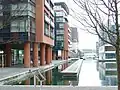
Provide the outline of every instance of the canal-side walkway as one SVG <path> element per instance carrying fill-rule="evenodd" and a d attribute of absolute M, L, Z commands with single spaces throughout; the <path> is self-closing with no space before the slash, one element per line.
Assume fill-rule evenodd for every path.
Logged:
<path fill-rule="evenodd" d="M 21 76 L 25 77 L 24 76 L 31 72 L 34 72 L 40 70 L 38 71 L 43 72 L 53 69 L 53 68 L 65 63 L 70 61 L 70 59 L 68 60 L 53 60 L 51 64 L 49 65 L 40 66 L 36 68 L 34 67 L 30 68 L 16 67 L 18 66 L 13 67 L 9 67 L 8 69 L 8 67 L 2 68 L 0 68 L 0 84 L 2 84 L 11 79 L 12 78 L 13 79 Z"/>

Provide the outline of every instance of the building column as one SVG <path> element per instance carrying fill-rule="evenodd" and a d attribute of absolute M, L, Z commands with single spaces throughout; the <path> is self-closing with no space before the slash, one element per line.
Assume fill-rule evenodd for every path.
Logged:
<path fill-rule="evenodd" d="M 27 41 L 24 45 L 24 66 L 25 68 L 29 68 L 30 66 L 30 43 L 28 42 Z"/>
<path fill-rule="evenodd" d="M 50 48 L 50 63 L 52 63 L 52 47 L 48 47 Z"/>
<path fill-rule="evenodd" d="M 44 65 L 45 57 L 45 44 L 41 43 L 40 46 L 40 65 Z"/>
<path fill-rule="evenodd" d="M 50 64 L 50 60 L 51 56 L 50 57 L 51 51 L 50 53 L 50 48 L 47 44 L 46 49 L 46 54 L 45 52 L 46 56 L 46 64 Z"/>
<path fill-rule="evenodd" d="M 38 67 L 38 43 L 34 42 L 33 49 L 33 65 L 34 67 Z"/>
<path fill-rule="evenodd" d="M 10 67 L 12 63 L 12 55 L 11 48 L 11 44 L 6 44 L 5 52 L 6 54 L 6 65 L 4 66 L 9 67 Z"/>

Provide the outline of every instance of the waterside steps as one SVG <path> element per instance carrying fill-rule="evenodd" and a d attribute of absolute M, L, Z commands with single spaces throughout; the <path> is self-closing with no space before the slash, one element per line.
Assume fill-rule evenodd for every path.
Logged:
<path fill-rule="evenodd" d="M 83 60 L 82 59 L 78 59 L 78 60 L 64 70 L 62 72 L 61 70 L 62 79 L 64 79 L 67 80 L 65 79 L 70 80 L 77 80 L 78 79 L 81 68 Z"/>

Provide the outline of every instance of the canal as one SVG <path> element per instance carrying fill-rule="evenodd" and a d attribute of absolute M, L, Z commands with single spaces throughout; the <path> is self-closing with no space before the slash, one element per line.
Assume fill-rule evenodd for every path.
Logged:
<path fill-rule="evenodd" d="M 42 85 L 71 85 L 71 84 L 75 86 L 79 85 L 78 84 L 78 78 L 66 78 L 66 79 L 62 77 L 62 74 L 60 72 L 64 69 L 61 69 L 63 65 L 62 66 L 57 66 L 59 67 L 54 68 L 51 70 L 47 71 L 43 73 L 42 72 L 43 77 L 45 77 L 46 81 L 45 79 L 42 83 Z M 17 80 L 19 81 L 15 81 L 4 84 L 7 85 L 34 85 L 34 75 L 29 75 L 29 76 L 21 81 Z M 40 80 L 44 79 L 40 77 L 42 76 L 39 75 L 39 73 L 35 76 L 38 76 L 36 77 L 40 79 L 36 79 L 36 85 L 40 85 Z M 77 60 L 72 60 L 71 62 L 64 64 L 64 65 L 69 66 L 75 62 Z"/>

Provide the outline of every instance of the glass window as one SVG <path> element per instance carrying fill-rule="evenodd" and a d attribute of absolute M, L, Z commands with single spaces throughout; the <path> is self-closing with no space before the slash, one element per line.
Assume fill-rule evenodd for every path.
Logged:
<path fill-rule="evenodd" d="M 59 11 L 61 12 L 56 12 L 56 16 L 63 16 L 63 12 Z"/>
<path fill-rule="evenodd" d="M 105 71 L 106 75 L 117 75 L 117 71 L 106 71 L 106 73 Z"/>
<path fill-rule="evenodd" d="M 64 36 L 58 36 L 57 35 L 56 40 L 61 41 L 59 40 L 64 40 L 63 37 Z"/>
<path fill-rule="evenodd" d="M 64 24 L 62 23 L 60 23 L 59 26 L 59 28 L 64 28 Z"/>
<path fill-rule="evenodd" d="M 20 32 L 24 32 L 25 30 L 25 21 L 22 21 L 22 19 L 19 23 L 20 27 Z"/>
<path fill-rule="evenodd" d="M 54 6 L 54 9 L 57 10 L 61 9 L 61 6 Z"/>
<path fill-rule="evenodd" d="M 25 32 L 26 30 L 26 20 L 14 20 L 16 21 L 12 21 L 11 24 L 11 32 Z"/>
<path fill-rule="evenodd" d="M 56 30 L 56 34 L 64 34 L 64 30 Z"/>
<path fill-rule="evenodd" d="M 106 53 L 105 56 L 106 59 L 110 59 L 115 58 L 115 53 Z"/>
<path fill-rule="evenodd" d="M 63 18 L 62 17 L 58 17 L 57 19 L 56 17 L 56 22 L 63 22 Z"/>
<path fill-rule="evenodd" d="M 105 46 L 105 51 L 115 51 L 115 48 L 112 46 Z"/>
<path fill-rule="evenodd" d="M 111 68 L 115 69 L 117 68 L 117 67 L 116 63 L 106 63 L 106 68 L 109 69 L 113 69 Z"/>

